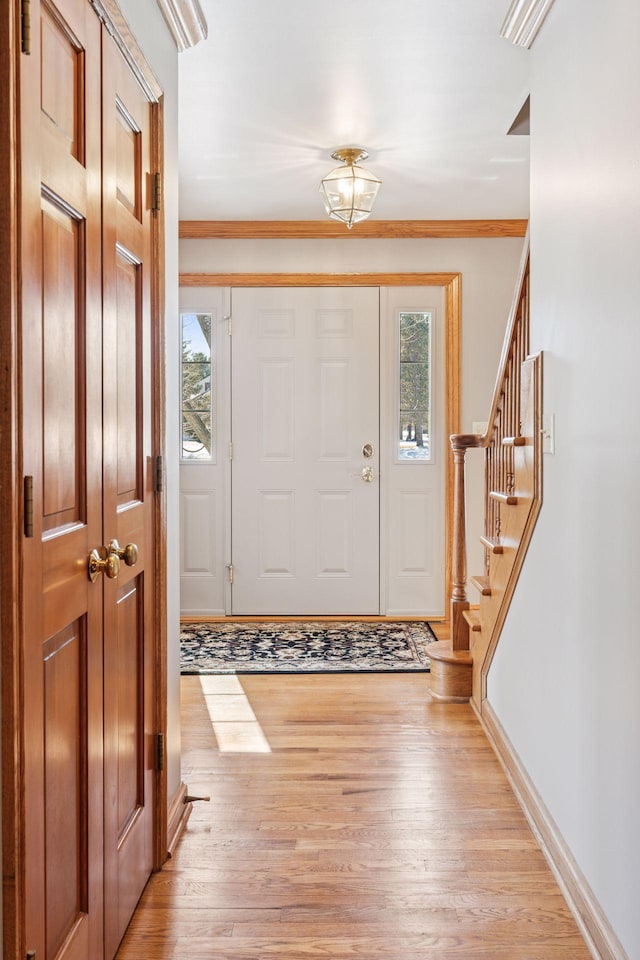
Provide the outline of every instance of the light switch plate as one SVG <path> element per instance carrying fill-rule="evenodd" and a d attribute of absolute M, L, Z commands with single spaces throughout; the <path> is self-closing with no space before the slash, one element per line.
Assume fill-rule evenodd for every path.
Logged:
<path fill-rule="evenodd" d="M 555 453 L 555 413 L 543 413 L 543 453 L 551 454 Z"/>

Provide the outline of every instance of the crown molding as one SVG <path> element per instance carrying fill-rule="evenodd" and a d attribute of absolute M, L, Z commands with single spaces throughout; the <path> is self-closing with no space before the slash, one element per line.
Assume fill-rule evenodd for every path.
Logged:
<path fill-rule="evenodd" d="M 511 4 L 505 18 L 500 31 L 500 37 L 504 38 L 519 46 L 530 48 L 554 0 L 512 0 Z"/>
<path fill-rule="evenodd" d="M 91 6 L 113 40 L 150 102 L 155 103 L 161 99 L 163 92 L 162 87 L 150 66 L 121 9 L 118 0 L 90 0 Z"/>
<path fill-rule="evenodd" d="M 171 32 L 179 52 L 194 46 L 207 37 L 208 29 L 205 17 L 198 0 L 157 0 L 158 5 Z"/>
<path fill-rule="evenodd" d="M 527 220 L 451 220 L 429 221 L 388 221 L 366 220 L 350 230 L 332 220 L 313 221 L 179 221 L 179 235 L 181 239 L 393 239 L 524 237 L 527 227 Z"/>

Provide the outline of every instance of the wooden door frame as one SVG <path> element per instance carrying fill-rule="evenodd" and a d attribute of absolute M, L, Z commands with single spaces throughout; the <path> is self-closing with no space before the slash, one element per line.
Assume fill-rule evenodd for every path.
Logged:
<path fill-rule="evenodd" d="M 21 647 L 21 610 L 20 541 L 22 534 L 22 498 L 19 481 L 18 392 L 19 227 L 18 208 L 19 197 L 18 188 L 19 178 L 17 141 L 20 53 L 18 1 L 14 0 L 0 19 L 0 222 L 4 223 L 0 236 L 0 254 L 5 274 L 0 289 L 0 441 L 4 455 L 0 458 L 0 487 L 2 491 L 3 509 L 0 513 L 0 648 L 2 739 L 2 770 L 3 956 L 13 960 L 25 952 L 20 932 L 24 927 L 24 879 L 23 858 L 24 818 L 21 761 L 22 756 L 21 721 L 23 713 Z"/>
<path fill-rule="evenodd" d="M 421 273 L 419 272 L 367 273 L 181 273 L 179 280 L 181 288 L 234 287 L 263 287 L 390 286 L 420 286 L 443 287 L 445 306 L 445 427 L 447 438 L 460 430 L 461 379 L 461 292 L 462 276 L 460 272 Z M 447 454 L 445 492 L 445 612 L 451 593 L 451 566 L 453 535 L 453 459 L 450 445 L 446 443 Z M 444 617 L 431 619 L 444 621 L 447 617 L 446 611 Z"/>
<path fill-rule="evenodd" d="M 18 0 L 11 0 L 0 18 L 0 223 L 0 261 L 3 266 L 3 279 L 0 285 L 0 446 L 0 487 L 3 504 L 0 519 L 0 645 L 2 820 L 2 896 L 3 956 L 8 960 L 22 960 L 26 951 L 24 923 L 25 885 L 24 837 L 25 809 L 23 766 L 24 750 L 22 723 L 25 711 L 22 651 L 22 606 L 28 594 L 28 584 L 23 583 L 21 558 L 24 529 L 24 506 L 20 396 L 21 385 L 20 356 L 20 196 L 19 99 L 21 52 L 21 6 Z M 152 106 L 152 162 L 163 183 L 163 91 L 115 0 L 87 0 L 112 36 Z M 165 451 L 165 377 L 164 295 L 165 281 L 164 216 L 161 209 L 154 212 L 152 224 L 152 365 L 153 446 L 158 456 Z M 160 483 L 154 498 L 156 620 L 154 632 L 154 673 L 157 732 L 166 734 L 167 717 L 166 526 L 166 496 Z M 154 866 L 159 869 L 167 854 L 167 784 L 164 763 L 156 774 L 154 805 Z"/>

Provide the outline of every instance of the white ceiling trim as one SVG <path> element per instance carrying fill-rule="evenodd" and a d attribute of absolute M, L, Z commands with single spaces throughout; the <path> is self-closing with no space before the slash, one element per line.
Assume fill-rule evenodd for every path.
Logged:
<path fill-rule="evenodd" d="M 530 48 L 554 0 L 513 0 L 500 30 L 500 37 L 504 38 L 519 46 Z"/>
<path fill-rule="evenodd" d="M 198 0 L 157 0 L 158 5 L 172 34 L 179 52 L 194 46 L 207 37 L 208 30 L 206 20 Z"/>
<path fill-rule="evenodd" d="M 115 43 L 150 102 L 157 103 L 161 97 L 163 92 L 162 87 L 150 67 L 122 12 L 118 0 L 90 0 L 91 6 L 98 17 Z"/>

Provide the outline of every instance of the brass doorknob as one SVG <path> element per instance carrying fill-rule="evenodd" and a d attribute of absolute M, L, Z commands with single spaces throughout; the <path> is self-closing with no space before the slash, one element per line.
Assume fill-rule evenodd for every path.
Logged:
<path fill-rule="evenodd" d="M 99 549 L 94 548 L 89 555 L 88 562 L 88 575 L 91 582 L 95 582 L 99 575 L 102 573 L 109 579 L 117 579 L 120 569 L 120 561 L 117 555 L 107 553 L 104 547 Z"/>
<path fill-rule="evenodd" d="M 109 544 L 108 551 L 109 555 L 112 555 L 122 559 L 127 566 L 132 566 L 138 561 L 138 549 L 135 543 L 127 543 L 124 548 L 121 548 L 117 540 L 113 539 Z"/>

